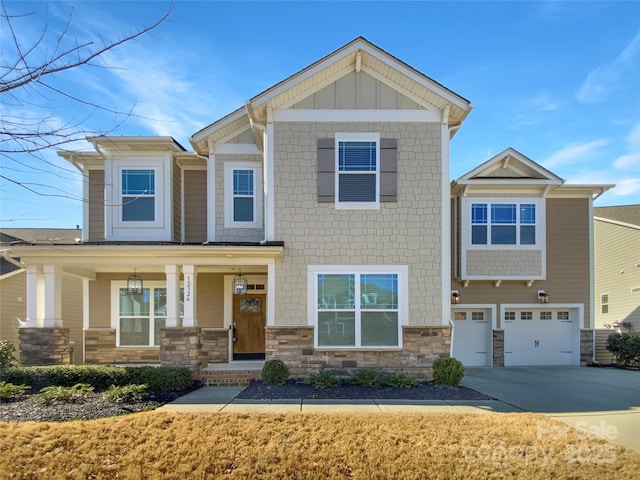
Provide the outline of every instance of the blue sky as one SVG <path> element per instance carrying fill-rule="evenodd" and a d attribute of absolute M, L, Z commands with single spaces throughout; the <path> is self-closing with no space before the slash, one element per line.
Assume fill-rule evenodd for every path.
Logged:
<path fill-rule="evenodd" d="M 510 146 L 572 183 L 614 183 L 618 186 L 598 199 L 596 205 L 640 204 L 640 2 L 194 2 L 178 1 L 169 19 L 151 33 L 107 53 L 98 66 L 75 69 L 56 75 L 54 85 L 84 100 L 133 115 L 119 116 L 31 89 L 16 99 L 1 98 L 0 113 L 36 118 L 40 107 L 46 107 L 49 124 L 75 124 L 89 132 L 114 129 L 114 135 L 171 135 L 190 150 L 188 139 L 196 131 L 243 105 L 244 101 L 324 56 L 360 35 L 474 103 L 475 108 L 452 141 L 452 179 L 457 177 Z M 29 185 L 33 190 L 54 196 L 37 195 L 5 180 L 0 183 L 0 227 L 73 227 L 81 223 L 82 211 L 81 196 L 81 178 L 75 170 L 51 151 L 43 153 L 42 160 L 1 157 L 1 174 Z M 25 46 L 47 25 L 43 46 L 50 48 L 72 12 L 67 40 L 113 39 L 156 21 L 170 6 L 168 2 L 5 2 L 10 13 L 32 15 L 15 20 L 16 34 Z M 4 53 L 11 42 L 5 27 L 0 33 Z M 75 142 L 71 147 L 86 149 L 87 143 Z"/>

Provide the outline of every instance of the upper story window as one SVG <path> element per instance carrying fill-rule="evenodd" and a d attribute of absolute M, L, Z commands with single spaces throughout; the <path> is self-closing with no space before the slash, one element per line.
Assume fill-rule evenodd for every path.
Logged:
<path fill-rule="evenodd" d="M 261 168 L 257 163 L 241 162 L 228 162 L 225 166 L 225 228 L 260 228 L 262 215 L 261 209 L 262 205 L 260 190 Z"/>
<path fill-rule="evenodd" d="M 380 139 L 379 134 L 365 133 L 337 133 L 335 137 L 335 167 L 335 178 L 336 208 L 356 209 L 361 208 L 378 208 L 380 199 Z"/>
<path fill-rule="evenodd" d="M 122 207 L 121 218 L 122 222 L 139 221 L 149 221 L 153 222 L 155 219 L 155 170 L 151 169 L 123 169 L 121 172 L 121 203 Z"/>
<path fill-rule="evenodd" d="M 471 203 L 471 245 L 536 245 L 536 203 L 499 203 Z"/>
<path fill-rule="evenodd" d="M 609 294 L 602 294 L 601 297 L 601 314 L 605 314 L 609 313 Z"/>

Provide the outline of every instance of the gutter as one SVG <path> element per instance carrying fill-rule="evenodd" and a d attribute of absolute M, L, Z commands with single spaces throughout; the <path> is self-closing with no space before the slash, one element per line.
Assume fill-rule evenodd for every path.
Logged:
<path fill-rule="evenodd" d="M 10 256 L 10 251 L 8 250 L 2 250 L 2 257 L 8 262 L 21 269 L 25 269 L 26 271 L 27 265 L 21 262 Z"/>

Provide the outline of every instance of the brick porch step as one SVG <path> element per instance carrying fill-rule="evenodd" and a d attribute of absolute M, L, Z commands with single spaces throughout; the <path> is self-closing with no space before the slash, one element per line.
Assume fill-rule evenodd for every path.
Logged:
<path fill-rule="evenodd" d="M 261 370 L 244 370 L 232 369 L 228 370 L 214 369 L 216 370 L 203 369 L 195 373 L 195 379 L 200 381 L 207 386 L 245 386 L 249 384 L 251 379 L 260 379 L 261 375 Z"/>

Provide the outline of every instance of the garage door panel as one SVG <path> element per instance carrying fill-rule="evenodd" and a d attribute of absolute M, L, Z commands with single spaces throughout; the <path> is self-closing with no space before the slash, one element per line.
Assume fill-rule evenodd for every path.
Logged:
<path fill-rule="evenodd" d="M 466 366 L 490 366 L 490 354 L 491 326 L 490 309 L 474 309 L 462 311 L 458 310 L 453 313 L 454 325 L 453 356 L 462 362 Z"/>
<path fill-rule="evenodd" d="M 505 366 L 544 365 L 574 365 L 579 363 L 577 338 L 579 338 L 578 319 L 577 311 L 571 311 L 567 309 L 554 309 L 547 307 L 543 309 L 515 309 L 505 311 L 503 322 L 505 333 Z"/>

